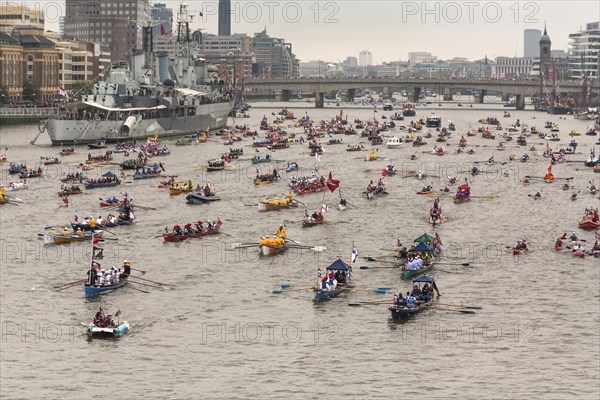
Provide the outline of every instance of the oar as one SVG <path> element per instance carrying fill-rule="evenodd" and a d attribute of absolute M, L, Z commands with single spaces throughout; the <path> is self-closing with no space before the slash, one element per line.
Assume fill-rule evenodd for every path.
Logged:
<path fill-rule="evenodd" d="M 159 282 L 153 281 L 148 279 L 135 276 L 135 277 L 132 278 L 143 280 L 146 281 L 153 283 L 157 285 L 163 286 L 167 286 L 171 287 L 172 285 Z"/>
<path fill-rule="evenodd" d="M 144 293 L 149 293 L 151 292 L 147 291 L 137 288 L 133 286 L 132 287 L 130 283 L 129 285 L 126 286 L 129 287 L 131 289 Z"/>
<path fill-rule="evenodd" d="M 468 266 L 471 264 L 467 262 L 459 263 L 450 263 L 438 262 L 434 262 L 434 265 L 457 265 Z"/>
<path fill-rule="evenodd" d="M 137 285 L 141 285 L 156 288 L 165 288 L 164 286 L 152 284 L 149 284 L 141 282 L 132 282 L 135 283 Z M 129 279 L 135 279 L 135 277 L 129 277 Z"/>
<path fill-rule="evenodd" d="M 498 196 L 469 196 L 472 198 L 481 198 L 494 199 Z"/>
<path fill-rule="evenodd" d="M 360 269 L 362 270 L 371 269 L 399 269 L 399 266 L 360 266 L 359 270 Z"/>
<path fill-rule="evenodd" d="M 87 279 L 80 279 L 80 280 L 72 282 L 71 283 L 60 286 L 54 287 L 54 289 L 58 291 L 75 286 L 83 283 L 87 281 Z"/>
<path fill-rule="evenodd" d="M 251 243 L 247 244 L 239 243 L 233 243 L 231 247 L 233 249 L 244 248 L 255 247 L 259 245 L 258 243 Z"/>
<path fill-rule="evenodd" d="M 23 200 L 11 195 L 5 195 L 4 197 L 7 199 L 9 199 L 19 203 L 25 203 L 25 201 L 23 201 Z"/>
<path fill-rule="evenodd" d="M 436 303 L 436 304 L 448 307 L 454 307 L 466 309 L 482 309 L 482 307 L 468 306 L 457 305 L 441 303 Z"/>
<path fill-rule="evenodd" d="M 392 264 L 398 264 L 398 262 L 396 261 L 388 261 L 376 259 L 371 259 L 373 260 L 368 260 L 371 261 L 383 263 Z"/>
<path fill-rule="evenodd" d="M 141 272 L 143 276 L 147 271 L 134 268 L 131 268 L 131 270 Z"/>
<path fill-rule="evenodd" d="M 436 305 L 435 309 L 440 310 L 448 311 L 453 312 L 458 312 L 468 314 L 476 314 L 476 312 L 475 311 L 465 310 L 461 310 L 449 308 L 437 307 Z"/>

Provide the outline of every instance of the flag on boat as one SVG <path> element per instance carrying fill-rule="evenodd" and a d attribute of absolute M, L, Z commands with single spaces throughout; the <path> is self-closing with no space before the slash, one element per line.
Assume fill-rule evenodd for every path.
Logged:
<path fill-rule="evenodd" d="M 338 180 L 334 180 L 330 171 L 329 174 L 328 179 L 326 184 L 328 188 L 332 193 L 339 187 L 340 183 L 340 181 Z"/>
<path fill-rule="evenodd" d="M 103 250 L 105 249 L 94 246 L 93 249 L 92 259 L 94 260 L 99 259 L 103 259 Z"/>
<path fill-rule="evenodd" d="M 357 249 L 353 247 L 352 252 L 351 259 L 351 263 L 355 263 L 358 257 L 359 253 Z"/>
<path fill-rule="evenodd" d="M 222 221 L 220 219 L 219 217 L 216 223 L 219 228 L 222 224 Z"/>
<path fill-rule="evenodd" d="M 551 174 L 552 170 L 552 164 L 550 164 L 548 168 L 548 173 Z"/>
<path fill-rule="evenodd" d="M 96 237 L 94 237 L 93 244 L 94 245 L 95 245 L 99 243 L 100 243 L 100 238 Z"/>
<path fill-rule="evenodd" d="M 386 177 L 388 172 L 387 173 L 387 169 L 382 171 L 382 176 L 385 177 Z"/>
<path fill-rule="evenodd" d="M 326 204 L 322 204 L 321 212 L 324 216 L 325 215 L 328 213 L 328 206 Z"/>

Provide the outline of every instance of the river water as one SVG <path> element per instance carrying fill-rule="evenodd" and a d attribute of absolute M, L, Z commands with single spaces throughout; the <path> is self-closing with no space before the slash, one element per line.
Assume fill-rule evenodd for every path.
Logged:
<path fill-rule="evenodd" d="M 529 111 L 512 111 L 512 118 L 502 118 L 503 108 L 489 104 L 477 109 L 435 104 L 418 108 L 417 119 L 435 111 L 444 121 L 451 120 L 458 126 L 442 158 L 428 153 L 435 143 L 423 147 L 392 150 L 379 146 L 383 161 L 365 162 L 358 153 L 345 151 L 346 144 L 356 144 L 364 138 L 343 136 L 344 146 L 328 146 L 319 163 L 309 156 L 306 144 L 275 152 L 272 158 L 298 162 L 307 176 L 316 165 L 324 176 L 331 170 L 352 207 L 342 213 L 335 208 L 339 192 L 302 196 L 310 211 L 319 209 L 323 201 L 330 206 L 327 224 L 309 229 L 301 229 L 302 209 L 259 214 L 255 203 L 265 195 L 276 196 L 287 191 L 285 180 L 264 187 L 251 184 L 257 168 L 248 161 L 254 153 L 249 138 L 242 142 L 246 155 L 223 173 L 207 174 L 200 166 L 228 149 L 217 138 L 189 147 L 170 146 L 173 154 L 161 159 L 169 173 L 201 183 L 212 182 L 223 201 L 211 204 L 187 206 L 184 198 L 153 187 L 154 180 L 138 181 L 112 190 L 96 189 L 74 197 L 71 208 L 60 207 L 58 177 L 86 159 L 88 149 L 80 147 L 60 165 L 46 168 L 46 178 L 33 180 L 31 189 L 13 193 L 26 203 L 0 207 L 1 269 L 1 397 L 9 399 L 53 398 L 72 399 L 104 397 L 109 394 L 131 398 L 286 398 L 496 398 L 597 399 L 600 394 L 599 260 L 587 256 L 584 260 L 550 250 L 559 234 L 574 231 L 591 246 L 594 235 L 576 228 L 585 207 L 598 207 L 598 201 L 587 189 L 594 172 L 575 161 L 554 166 L 556 177 L 571 177 L 580 199 L 570 202 L 570 191 L 561 190 L 562 182 L 521 184 L 524 175 L 543 176 L 549 163 L 542 155 L 544 141 L 531 136 L 536 152 L 509 143 L 507 152 L 493 151 L 497 141 L 468 137 L 476 155 L 454 154 L 459 137 L 480 119 L 495 114 L 505 127 L 518 119 L 543 131 L 544 120 L 558 122 L 562 146 L 566 146 L 571 128 L 583 132 L 591 123 Z M 528 163 L 513 161 L 472 178 L 472 196 L 498 196 L 455 205 L 449 197 L 440 199 L 447 221 L 436 229 L 445 243 L 447 263 L 470 262 L 470 266 L 438 265 L 432 271 L 445 303 L 481 307 L 472 315 L 442 309 L 428 310 L 405 322 L 392 322 L 386 305 L 349 307 L 348 303 L 393 297 L 364 290 L 353 291 L 327 302 L 315 304 L 310 290 L 271 294 L 282 282 L 302 287 L 313 284 L 317 272 L 340 255 L 348 259 L 353 243 L 362 255 L 386 255 L 398 238 L 407 243 L 425 232 L 435 232 L 424 220 L 433 198 L 414 194 L 430 181 L 437 190 L 447 184 L 447 175 L 467 176 L 473 161 L 485 161 L 493 154 L 497 162 L 508 161 L 509 154 L 520 156 L 527 152 L 532 158 Z M 135 284 L 142 292 L 128 288 L 88 301 L 80 285 L 57 292 L 52 287 L 86 277 L 90 245 L 44 246 L 38 235 L 47 224 L 62 228 L 74 215 L 105 215 L 97 199 L 120 194 L 126 190 L 138 205 L 157 207 L 158 211 L 137 210 L 138 225 L 114 230 L 120 241 L 105 241 L 104 267 L 130 259 L 134 267 L 147 271 L 144 278 L 173 285 L 165 290 Z M 37 126 L 2 126 L 0 145 L 11 161 L 33 164 L 42 155 L 58 155 L 44 134 L 34 147 L 28 144 L 37 132 Z M 255 248 L 231 250 L 232 243 L 256 242 L 261 235 L 270 234 L 286 219 L 288 236 L 303 244 L 327 246 L 326 252 L 299 250 L 268 259 L 258 258 Z M 88 322 L 100 305 L 110 314 L 119 309 L 132 326 L 130 334 L 118 340 L 88 340 L 79 322 Z M 168 245 L 160 236 L 165 226 L 218 218 L 223 221 L 222 236 Z M 360 265 L 389 266 L 359 259 L 353 270 L 356 287 L 393 287 L 395 293 L 411 288 L 393 268 L 360 270 Z M 360 193 L 390 163 L 402 170 L 423 170 L 433 176 L 422 182 L 409 175 L 388 177 L 388 197 L 367 201 Z M 306 103 L 295 103 L 294 113 L 320 120 L 339 114 L 340 107 L 316 110 Z M 234 121 L 258 126 L 261 117 L 279 109 L 279 104 L 257 103 L 249 111 L 253 118 Z M 342 108 L 349 120 L 392 114 L 367 107 Z M 597 137 L 580 136 L 578 152 L 567 160 L 585 160 Z M 506 248 L 526 236 L 532 249 L 527 256 L 514 257 Z M 10 182 L 6 164 L 2 164 L 2 183 Z M 542 189 L 543 200 L 535 201 L 529 196 Z"/>

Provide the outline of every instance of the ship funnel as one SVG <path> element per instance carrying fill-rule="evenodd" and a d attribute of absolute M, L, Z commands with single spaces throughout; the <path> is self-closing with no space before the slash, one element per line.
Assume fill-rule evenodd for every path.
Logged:
<path fill-rule="evenodd" d="M 166 55 L 160 55 L 157 57 L 158 63 L 158 71 L 159 77 L 158 81 L 161 82 L 165 81 L 165 80 L 170 78 L 169 71 L 168 55 L 164 54 Z"/>

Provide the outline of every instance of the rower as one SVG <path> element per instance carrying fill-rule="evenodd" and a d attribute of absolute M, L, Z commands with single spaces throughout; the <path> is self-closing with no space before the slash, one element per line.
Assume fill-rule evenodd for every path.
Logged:
<path fill-rule="evenodd" d="M 66 226 L 63 230 L 63 236 L 69 236 L 70 234 L 67 227 Z"/>
<path fill-rule="evenodd" d="M 79 236 L 83 236 L 83 232 L 81 228 L 81 226 L 78 226 L 77 230 L 75 234 Z"/>
<path fill-rule="evenodd" d="M 123 271 L 120 275 L 121 280 L 122 279 L 126 279 L 131 273 L 131 264 L 128 260 L 124 260 L 123 265 Z"/>
<path fill-rule="evenodd" d="M 539 191 L 532 197 L 536 200 L 541 199 L 541 194 Z"/>
<path fill-rule="evenodd" d="M 285 239 L 286 237 L 286 230 L 284 226 L 285 225 L 280 225 L 276 232 L 276 235 L 281 238 Z"/>
<path fill-rule="evenodd" d="M 571 201 L 575 201 L 577 198 L 577 194 L 575 191 L 573 194 L 572 192 L 571 198 L 570 196 Z"/>
<path fill-rule="evenodd" d="M 407 308 L 414 308 L 415 306 L 415 298 L 409 293 L 411 292 L 407 292 L 405 297 L 404 300 Z"/>
<path fill-rule="evenodd" d="M 569 239 L 573 242 L 577 242 L 579 240 L 574 231 L 572 235 L 571 235 Z"/>

